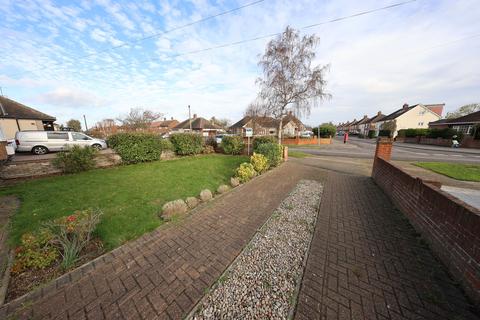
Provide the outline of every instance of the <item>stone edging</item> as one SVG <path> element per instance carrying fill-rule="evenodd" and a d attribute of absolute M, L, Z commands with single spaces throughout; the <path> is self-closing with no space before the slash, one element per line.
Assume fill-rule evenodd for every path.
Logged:
<path fill-rule="evenodd" d="M 30 291 L 19 297 L 0 306 L 0 310 L 7 307 L 7 311 L 17 309 L 26 303 L 27 301 L 48 296 L 56 290 L 68 285 L 78 279 L 95 269 L 100 265 L 104 263 L 106 264 L 112 261 L 120 255 L 128 251 L 132 250 L 141 246 L 146 242 L 155 237 L 163 230 L 172 226 L 174 222 L 167 222 L 158 227 L 154 230 L 128 242 L 94 259 L 87 262 L 82 265 L 39 287 Z M 203 202 L 193 209 L 188 211 L 184 218 L 186 218 L 196 212 L 204 208 L 228 194 L 241 191 L 245 185 L 270 174 L 284 164 L 284 161 L 280 165 L 268 171 L 261 175 L 255 177 L 249 181 L 229 190 L 223 194 L 219 194 L 207 202 Z"/>

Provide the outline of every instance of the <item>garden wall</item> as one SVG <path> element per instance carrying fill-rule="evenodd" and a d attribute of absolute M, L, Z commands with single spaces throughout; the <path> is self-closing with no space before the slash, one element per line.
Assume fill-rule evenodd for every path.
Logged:
<path fill-rule="evenodd" d="M 474 208 L 441 190 L 437 187 L 418 178 L 414 178 L 382 157 L 375 157 L 372 176 L 377 185 L 390 197 L 392 201 L 407 217 L 416 230 L 421 233 L 439 259 L 447 266 L 451 274 L 462 286 L 474 302 L 480 303 L 480 211 Z"/>
<path fill-rule="evenodd" d="M 403 138 L 397 137 L 396 141 L 400 142 L 411 143 L 431 145 L 443 146 L 447 147 L 451 147 L 452 143 L 452 139 L 436 138 L 429 138 L 421 136 L 417 137 L 405 137 Z M 465 136 L 461 142 L 461 147 L 470 148 L 475 148 L 480 149 L 480 140 L 474 139 L 470 136 Z"/>

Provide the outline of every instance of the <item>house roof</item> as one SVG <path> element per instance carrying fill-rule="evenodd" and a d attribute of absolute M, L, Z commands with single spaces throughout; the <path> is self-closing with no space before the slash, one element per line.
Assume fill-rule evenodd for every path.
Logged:
<path fill-rule="evenodd" d="M 222 128 L 221 127 L 214 124 L 204 118 L 200 117 L 195 117 L 191 119 L 192 127 L 192 129 L 197 130 L 208 129 L 212 130 L 213 129 L 219 130 Z M 184 121 L 175 126 L 173 129 L 190 129 L 190 120 L 188 119 Z"/>
<path fill-rule="evenodd" d="M 382 120 L 383 121 L 393 120 L 404 114 L 412 109 L 418 105 L 408 106 L 406 103 L 403 107 L 384 117 Z"/>
<path fill-rule="evenodd" d="M 46 114 L 27 106 L 10 99 L 0 95 L 0 101 L 2 108 L 0 106 L 0 118 L 25 119 L 30 119 L 50 121 L 55 121 L 56 118 Z"/>
<path fill-rule="evenodd" d="M 433 122 L 430 122 L 429 125 L 433 125 L 433 126 L 437 125 L 452 124 L 469 124 L 480 123 L 480 111 L 478 111 L 464 116 L 452 119 L 444 119 Z"/>
<path fill-rule="evenodd" d="M 369 119 L 367 123 L 374 123 L 380 121 L 382 121 L 385 116 L 385 115 L 380 112 L 378 112 L 377 115 L 374 116 Z"/>
<path fill-rule="evenodd" d="M 370 118 L 367 118 L 369 117 L 365 115 L 365 116 L 356 123 L 354 124 L 357 125 L 364 124 L 369 122 Z"/>
<path fill-rule="evenodd" d="M 259 117 L 246 116 L 231 126 L 230 125 L 230 129 L 242 128 L 246 125 L 252 120 L 254 120 L 256 124 L 261 126 L 265 128 L 277 128 L 279 125 L 279 120 L 272 117 L 265 116 Z M 298 126 L 302 126 L 303 124 L 299 119 L 292 114 L 287 114 L 283 119 L 283 124 L 286 124 L 292 121 Z"/>
<path fill-rule="evenodd" d="M 444 102 L 443 104 L 433 104 L 423 105 L 427 108 L 433 112 L 440 116 L 442 116 L 444 106 L 445 106 Z"/>
<path fill-rule="evenodd" d="M 173 119 L 171 120 L 155 121 L 151 123 L 151 127 L 156 128 L 166 127 L 169 128 L 176 126 L 179 122 L 177 120 L 173 120 Z"/>

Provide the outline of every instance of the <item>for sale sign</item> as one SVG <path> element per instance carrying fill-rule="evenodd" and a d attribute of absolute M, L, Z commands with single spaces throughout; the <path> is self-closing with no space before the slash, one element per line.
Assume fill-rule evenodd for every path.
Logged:
<path fill-rule="evenodd" d="M 245 137 L 252 137 L 253 135 L 253 129 L 251 128 L 245 128 Z"/>

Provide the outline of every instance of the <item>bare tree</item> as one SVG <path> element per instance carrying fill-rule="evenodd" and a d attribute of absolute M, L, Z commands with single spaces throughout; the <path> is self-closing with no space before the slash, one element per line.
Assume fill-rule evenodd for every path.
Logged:
<path fill-rule="evenodd" d="M 141 108 L 132 108 L 126 116 L 117 119 L 120 123 L 128 129 L 132 130 L 145 129 L 149 128 L 151 123 L 155 120 L 162 117 L 164 114 L 156 112 L 149 110 L 145 110 Z"/>
<path fill-rule="evenodd" d="M 480 103 L 471 103 L 473 104 L 468 104 L 463 106 L 452 112 L 447 113 L 446 118 L 448 119 L 452 119 L 464 116 L 475 112 L 480 111 Z"/>
<path fill-rule="evenodd" d="M 263 101 L 261 105 L 266 114 L 271 114 L 279 120 L 278 137 L 281 144 L 283 125 L 283 118 L 290 111 L 294 111 L 298 115 L 310 113 L 312 106 L 317 106 L 318 102 L 331 97 L 325 91 L 326 82 L 325 75 L 329 66 L 318 66 L 312 67 L 312 62 L 316 56 L 315 51 L 319 38 L 314 35 L 300 36 L 299 32 L 288 26 L 283 33 L 268 43 L 264 54 L 261 58 L 259 64 L 263 69 L 263 77 L 256 80 L 260 87 L 259 99 Z"/>

